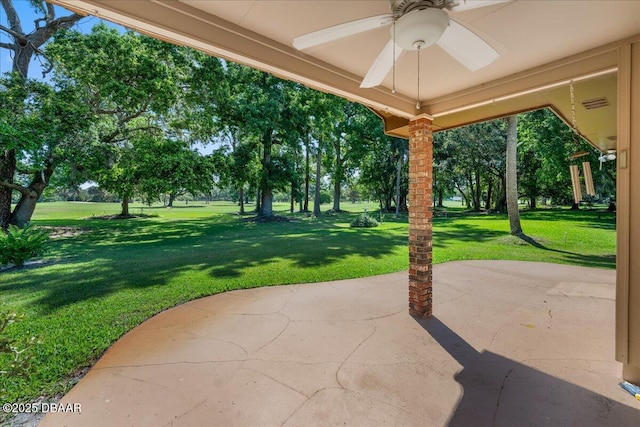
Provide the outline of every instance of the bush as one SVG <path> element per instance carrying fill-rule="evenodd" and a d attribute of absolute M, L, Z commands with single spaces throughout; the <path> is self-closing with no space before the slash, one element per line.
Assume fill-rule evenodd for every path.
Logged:
<path fill-rule="evenodd" d="M 37 342 L 35 337 L 20 340 L 7 337 L 5 332 L 8 326 L 13 323 L 22 319 L 23 316 L 19 316 L 14 313 L 4 312 L 0 312 L 0 357 L 5 359 L 1 365 L 0 371 L 0 375 L 13 375 L 24 376 L 28 374 L 31 360 L 34 356 L 28 350 Z"/>
<path fill-rule="evenodd" d="M 34 229 L 29 225 L 22 229 L 21 228 L 11 225 L 7 233 L 0 232 L 0 265 L 13 264 L 18 267 L 22 267 L 27 260 L 39 255 L 44 251 L 45 243 L 50 236 L 45 231 Z"/>
<path fill-rule="evenodd" d="M 355 219 L 351 222 L 350 226 L 356 228 L 356 227 L 365 228 L 376 227 L 380 224 L 374 218 L 370 217 L 365 213 Z"/>
<path fill-rule="evenodd" d="M 319 200 L 320 202 L 320 204 L 328 204 L 332 202 L 332 197 L 330 193 L 326 191 L 321 191 Z"/>

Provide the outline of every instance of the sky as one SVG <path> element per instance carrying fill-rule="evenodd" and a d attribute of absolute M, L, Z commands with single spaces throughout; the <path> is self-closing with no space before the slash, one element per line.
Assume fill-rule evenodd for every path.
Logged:
<path fill-rule="evenodd" d="M 13 3 L 20 18 L 23 29 L 27 33 L 35 30 L 34 21 L 43 15 L 36 12 L 30 4 L 28 0 L 14 0 Z M 105 22 L 111 27 L 123 29 L 124 28 L 97 18 L 88 16 L 75 25 L 74 29 L 84 32 L 89 32 L 91 28 L 101 22 Z M 11 71 L 12 65 L 12 56 L 10 51 L 6 49 L 0 49 L 0 72 L 7 72 Z M 36 58 L 30 67 L 29 73 L 29 77 L 36 79 L 42 79 L 42 68 Z M 63 8 L 55 5 L 56 17 L 59 17 L 71 14 L 72 13 Z M 3 26 L 8 27 L 7 17 L 4 11 L 4 9 L 0 8 L 0 22 Z M 10 39 L 4 32 L 0 31 L 0 41 L 5 42 L 10 42 Z"/>

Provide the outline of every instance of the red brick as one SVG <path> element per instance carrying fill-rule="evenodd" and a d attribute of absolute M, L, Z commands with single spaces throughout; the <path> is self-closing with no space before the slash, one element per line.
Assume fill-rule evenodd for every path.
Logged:
<path fill-rule="evenodd" d="M 433 150 L 431 121 L 425 117 L 421 117 L 409 122 L 409 129 L 410 136 L 409 145 L 410 149 L 409 160 L 409 292 L 409 310 L 412 315 L 421 316 L 429 316 L 432 312 L 432 270 L 432 188 L 433 181 L 432 166 L 432 156 Z"/>

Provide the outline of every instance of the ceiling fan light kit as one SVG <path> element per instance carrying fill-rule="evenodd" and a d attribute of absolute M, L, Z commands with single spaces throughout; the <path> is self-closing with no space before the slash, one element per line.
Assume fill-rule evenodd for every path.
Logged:
<path fill-rule="evenodd" d="M 447 28 L 449 23 L 449 15 L 441 9 L 429 8 L 411 11 L 397 19 L 395 26 L 395 41 L 398 46 L 404 50 L 419 50 L 430 46 L 437 42 Z M 391 34 L 393 39 L 393 28 Z"/>

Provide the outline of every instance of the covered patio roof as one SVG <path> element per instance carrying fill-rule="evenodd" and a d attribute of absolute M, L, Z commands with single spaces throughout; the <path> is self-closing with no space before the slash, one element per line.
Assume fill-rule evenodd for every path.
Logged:
<path fill-rule="evenodd" d="M 386 131 L 391 135 L 408 137 L 408 119 L 421 114 L 432 116 L 435 131 L 543 107 L 550 107 L 569 123 L 572 117 L 568 83 L 575 80 L 576 113 L 579 132 L 599 150 L 615 149 L 616 143 L 616 92 L 617 48 L 640 34 L 640 1 L 550 1 L 510 0 L 462 11 L 450 10 L 450 16 L 479 35 L 500 54 L 491 65 L 471 72 L 436 45 L 426 48 L 420 55 L 420 95 L 418 100 L 418 53 L 405 51 L 397 61 L 394 94 L 392 73 L 388 74 L 379 87 L 360 89 L 362 79 L 390 37 L 389 26 L 383 27 L 303 50 L 293 48 L 294 38 L 313 31 L 362 18 L 390 13 L 394 1 L 380 0 L 334 1 L 328 0 L 286 1 L 240 0 L 236 1 L 152 0 L 111 1 L 107 0 L 50 0 L 55 3 L 82 13 L 95 15 L 170 42 L 193 47 L 219 57 L 245 64 L 326 92 L 333 93 L 368 106 L 384 119 Z M 582 102 L 603 99 L 598 109 L 587 109 Z"/>

